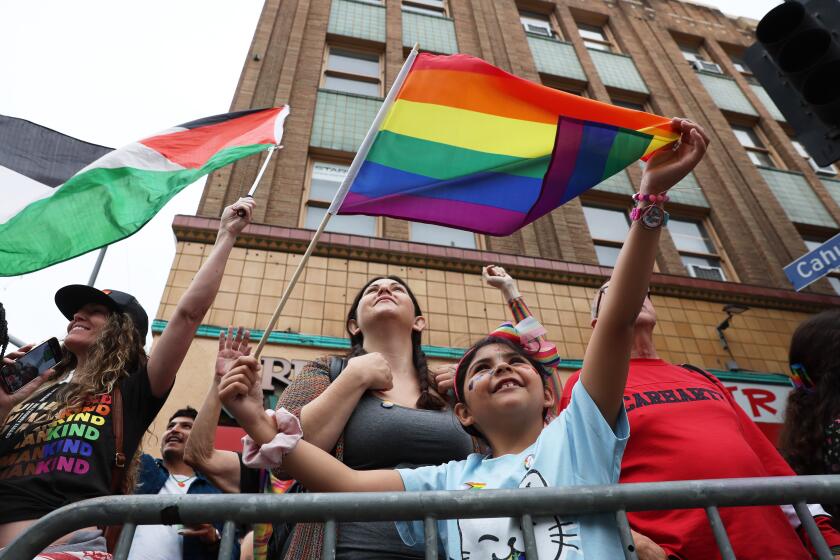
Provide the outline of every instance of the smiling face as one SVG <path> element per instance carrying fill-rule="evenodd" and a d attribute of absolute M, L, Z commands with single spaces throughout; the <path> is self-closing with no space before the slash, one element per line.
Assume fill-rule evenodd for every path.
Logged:
<path fill-rule="evenodd" d="M 178 416 L 171 419 L 162 438 L 161 449 L 161 453 L 164 459 L 170 460 L 179 460 L 183 458 L 184 450 L 186 443 L 192 429 L 194 421 L 192 418 L 185 416 Z"/>
<path fill-rule="evenodd" d="M 67 335 L 63 343 L 70 351 L 78 356 L 85 354 L 97 339 L 107 322 L 111 312 L 106 306 L 99 304 L 87 304 L 74 313 L 73 318 L 67 328 Z"/>
<path fill-rule="evenodd" d="M 532 419 L 536 422 L 543 422 L 544 410 L 552 404 L 553 396 L 550 389 L 544 384 L 542 376 L 526 357 L 509 345 L 502 343 L 491 343 L 482 346 L 475 352 L 464 374 L 463 389 L 461 400 L 455 407 L 455 411 L 463 425 L 468 426 L 475 424 L 477 428 L 487 435 L 487 429 L 500 421 L 507 422 L 511 420 L 521 422 L 525 419 Z"/>
<path fill-rule="evenodd" d="M 359 331 L 363 333 L 377 325 L 382 325 L 385 320 L 389 326 L 395 324 L 420 332 L 425 326 L 425 319 L 420 315 L 405 285 L 398 281 L 390 278 L 380 278 L 370 283 L 363 289 L 355 309 L 355 317 L 348 320 L 348 330 L 353 334 Z"/>

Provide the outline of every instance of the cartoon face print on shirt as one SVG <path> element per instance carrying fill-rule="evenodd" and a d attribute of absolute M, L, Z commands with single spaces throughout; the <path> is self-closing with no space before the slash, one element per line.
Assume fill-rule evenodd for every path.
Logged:
<path fill-rule="evenodd" d="M 492 518 L 488 519 L 469 519 L 459 520 L 458 524 L 461 547 L 461 560 L 526 560 L 524 543 L 519 520 L 510 518 Z M 578 523 L 564 521 L 557 516 L 535 519 L 534 530 L 539 560 L 570 560 L 583 558 L 580 547 L 580 532 Z M 537 470 L 530 470 L 520 483 L 519 488 L 547 487 L 546 482 Z"/>

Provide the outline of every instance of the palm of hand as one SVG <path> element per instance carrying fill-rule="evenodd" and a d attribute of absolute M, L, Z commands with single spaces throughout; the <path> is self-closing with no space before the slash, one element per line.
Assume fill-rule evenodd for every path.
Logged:
<path fill-rule="evenodd" d="M 218 352 L 215 367 L 215 382 L 218 384 L 222 377 L 231 367 L 234 361 L 240 356 L 245 355 L 242 351 L 230 348 L 226 348 Z"/>

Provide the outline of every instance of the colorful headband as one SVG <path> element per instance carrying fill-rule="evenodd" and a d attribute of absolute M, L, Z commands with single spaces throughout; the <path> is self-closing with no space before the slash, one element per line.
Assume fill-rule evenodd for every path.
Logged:
<path fill-rule="evenodd" d="M 550 376 L 552 371 L 561 361 L 555 345 L 539 337 L 546 335 L 546 330 L 532 315 L 524 319 L 515 326 L 509 322 L 504 322 L 487 336 L 508 340 L 520 348 L 523 352 L 542 366 L 544 370 Z M 457 365 L 456 372 L 461 371 L 462 363 L 473 355 L 469 350 L 461 359 Z M 458 378 L 456 377 L 454 387 L 456 402 L 461 402 L 461 397 L 458 391 Z"/>
<path fill-rule="evenodd" d="M 794 385 L 795 390 L 801 389 L 809 393 L 813 393 L 815 385 L 814 383 L 808 374 L 803 364 L 799 363 L 789 364 L 791 372 L 790 377 Z"/>

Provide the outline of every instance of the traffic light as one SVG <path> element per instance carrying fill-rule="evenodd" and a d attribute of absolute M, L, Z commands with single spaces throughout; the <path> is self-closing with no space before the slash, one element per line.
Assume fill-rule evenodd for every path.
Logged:
<path fill-rule="evenodd" d="M 774 8 L 763 17 L 756 28 L 757 43 L 746 50 L 745 59 L 750 69 L 796 132 L 796 137 L 820 166 L 826 166 L 840 159 L 840 36 L 840 0 L 808 0 L 805 4 L 794 1 L 788 1 Z"/>

